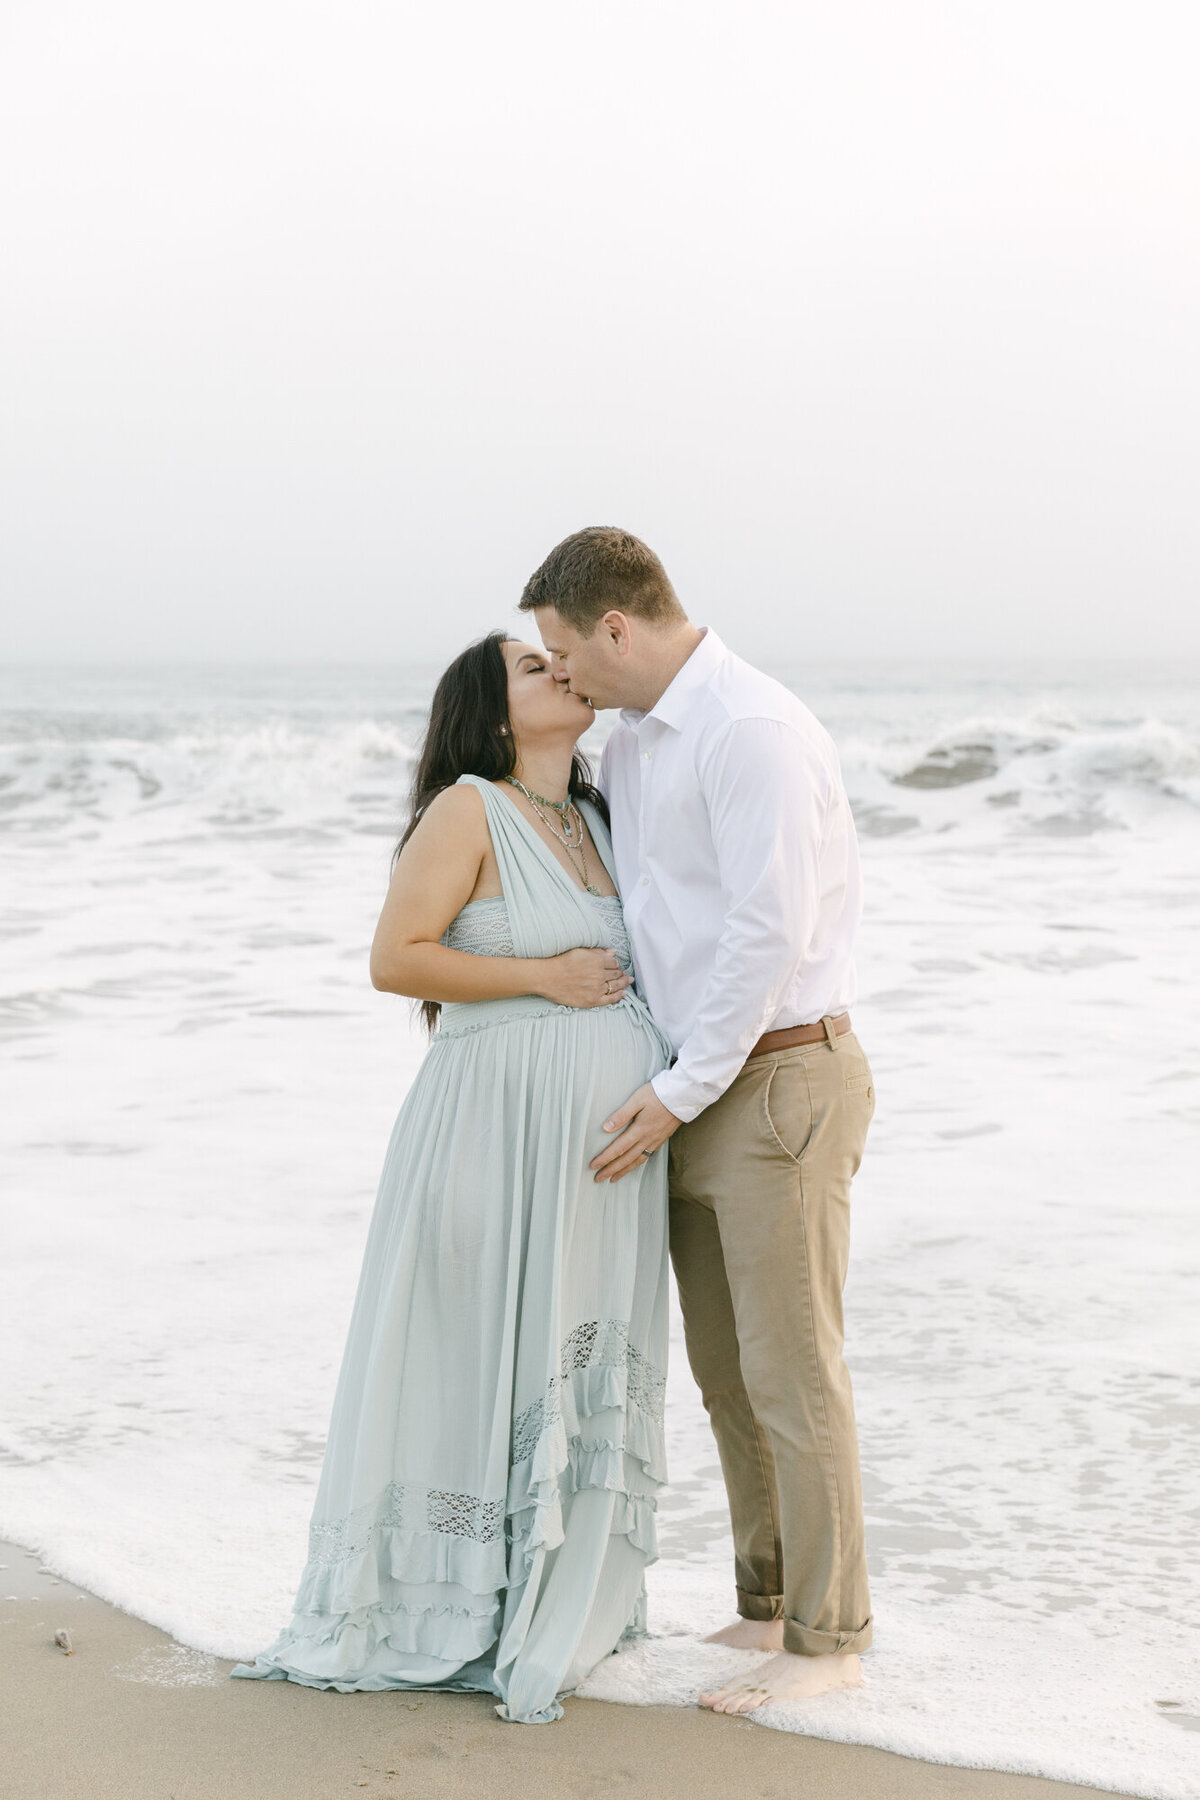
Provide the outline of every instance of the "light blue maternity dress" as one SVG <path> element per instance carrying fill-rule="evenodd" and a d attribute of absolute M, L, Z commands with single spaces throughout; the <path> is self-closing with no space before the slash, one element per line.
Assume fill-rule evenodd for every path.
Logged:
<path fill-rule="evenodd" d="M 535 996 L 444 1006 L 439 1029 L 397 1118 L 385 1161 L 342 1367 L 294 1618 L 270 1649 L 232 1673 L 348 1691 L 424 1687 L 494 1692 L 502 1718 L 543 1723 L 562 1716 L 558 1699 L 643 1621 L 645 1567 L 655 1558 L 655 1496 L 665 1477 L 662 1410 L 667 1343 L 665 1152 L 615 1184 L 596 1185 L 587 1163 L 607 1141 L 602 1120 L 669 1060 L 669 1046 L 631 989 L 613 1006 L 574 1010 Z M 478 954 L 544 958 L 578 946 L 610 946 L 631 967 L 619 901 L 584 894 L 509 800 L 480 778 L 462 776 L 483 795 L 504 897 L 467 904 L 443 941 Z M 611 874 L 611 843 L 600 816 L 584 805 L 591 834 Z"/>

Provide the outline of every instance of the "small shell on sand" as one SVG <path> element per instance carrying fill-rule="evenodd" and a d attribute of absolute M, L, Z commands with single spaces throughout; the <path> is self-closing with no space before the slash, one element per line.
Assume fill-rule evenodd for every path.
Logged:
<path fill-rule="evenodd" d="M 65 1629 L 58 1629 L 54 1635 L 54 1643 L 68 1655 L 73 1654 L 73 1647 L 70 1633 Z"/>

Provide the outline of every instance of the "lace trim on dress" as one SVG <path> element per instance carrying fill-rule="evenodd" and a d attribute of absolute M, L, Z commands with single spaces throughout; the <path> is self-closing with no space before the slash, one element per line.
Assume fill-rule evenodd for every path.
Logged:
<path fill-rule="evenodd" d="M 365 1552 L 380 1531 L 390 1529 L 438 1532 L 483 1543 L 499 1538 L 504 1530 L 505 1501 L 393 1482 L 385 1490 L 382 1501 L 332 1522 L 312 1522 L 309 1535 L 309 1561 L 331 1564 Z"/>
<path fill-rule="evenodd" d="M 662 1422 L 665 1392 L 665 1375 L 628 1341 L 628 1322 L 619 1320 L 584 1322 L 569 1334 L 562 1347 L 559 1376 L 550 1383 L 545 1393 L 516 1417 L 513 1430 L 512 1460 L 515 1465 L 531 1455 L 540 1439 L 562 1416 L 562 1386 L 574 1372 L 594 1367 L 625 1368 L 627 1376 L 626 1405 L 636 1406 L 658 1424 Z"/>
<path fill-rule="evenodd" d="M 487 1544 L 504 1537 L 507 1501 L 393 1481 L 378 1501 L 334 1521 L 312 1521 L 309 1534 L 309 1564 L 334 1565 L 368 1551 L 380 1533 L 389 1530 L 430 1533 Z M 635 1407 L 660 1427 L 664 1411 L 665 1377 L 629 1340 L 627 1320 L 584 1321 L 569 1334 L 562 1346 L 559 1372 L 542 1396 L 518 1415 L 514 1422 L 511 1461 L 515 1466 L 533 1454 L 542 1436 L 562 1419 L 562 1387 L 574 1373 L 597 1368 L 625 1369 L 626 1377 L 626 1408 Z"/>
<path fill-rule="evenodd" d="M 449 925 L 441 940 L 445 946 L 466 953 L 495 956 L 514 956 L 514 946 L 506 902 L 501 895 L 468 903 Z M 617 896 L 588 896 L 589 903 L 598 910 L 605 934 L 622 967 L 631 972 L 632 956 L 629 935 L 625 925 L 620 901 Z"/>
<path fill-rule="evenodd" d="M 471 903 L 458 914 L 444 933 L 442 941 L 447 947 L 469 953 L 492 956 L 513 956 L 514 947 L 507 907 L 502 897 Z"/>

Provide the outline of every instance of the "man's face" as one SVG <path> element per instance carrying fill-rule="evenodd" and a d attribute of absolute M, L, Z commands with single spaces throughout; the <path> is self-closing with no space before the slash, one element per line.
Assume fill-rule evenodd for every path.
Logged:
<path fill-rule="evenodd" d="M 622 646 L 628 644 L 627 630 L 622 614 L 605 615 L 590 636 L 585 638 L 550 606 L 535 609 L 534 616 L 556 680 L 567 683 L 573 692 L 586 699 L 598 710 L 629 704 L 625 689 L 628 672 Z"/>

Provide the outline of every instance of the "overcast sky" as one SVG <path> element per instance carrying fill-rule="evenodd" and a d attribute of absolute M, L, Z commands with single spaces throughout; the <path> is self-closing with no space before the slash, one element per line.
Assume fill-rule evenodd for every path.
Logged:
<path fill-rule="evenodd" d="M 305 659 L 440 656 L 510 614 L 525 578 L 556 540 L 585 523 L 621 523 L 656 546 L 692 615 L 756 656 L 1200 655 L 1200 118 L 1195 0 L 796 0 L 627 0 L 387 5 L 355 0 L 8 0 L 0 29 L 4 641 L 17 657 Z"/>

